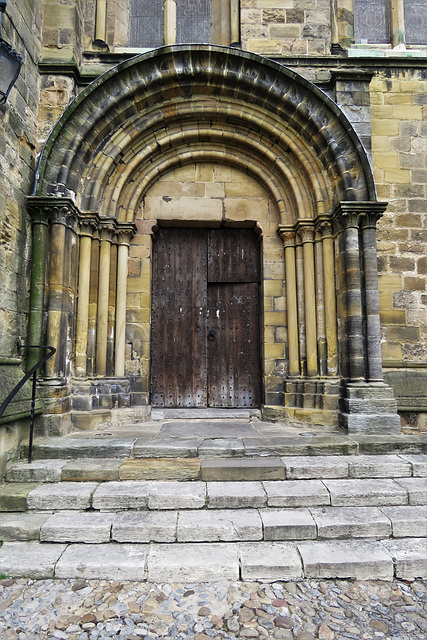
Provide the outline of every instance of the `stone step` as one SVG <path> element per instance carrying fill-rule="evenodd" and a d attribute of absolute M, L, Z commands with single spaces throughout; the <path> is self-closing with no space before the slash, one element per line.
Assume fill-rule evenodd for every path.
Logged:
<path fill-rule="evenodd" d="M 62 578 L 125 580 L 143 580 L 159 583 L 170 582 L 179 583 L 215 581 L 235 581 L 240 579 L 246 581 L 264 581 L 339 578 L 390 580 L 394 577 L 405 580 L 427 577 L 427 569 L 425 539 L 413 538 L 390 539 L 377 540 L 318 540 L 294 542 L 261 541 L 251 542 L 165 543 L 109 543 L 107 554 L 105 544 L 17 542 L 4 542 L 0 555 L 0 573 L 16 577 L 43 579 L 55 577 Z"/>
<path fill-rule="evenodd" d="M 133 425 L 130 430 L 82 433 L 61 437 L 42 438 L 35 441 L 33 451 L 33 460 L 50 459 L 100 458 L 124 459 L 157 458 L 206 458 L 245 457 L 320 456 L 376 455 L 427 454 L 427 437 L 402 435 L 350 437 L 341 433 L 328 433 L 304 431 L 284 431 L 281 425 L 252 422 L 223 422 L 170 422 L 156 427 L 152 425 Z M 22 458 L 27 458 L 28 446 L 22 448 Z"/>
<path fill-rule="evenodd" d="M 427 455 L 404 455 L 377 456 L 370 455 L 348 456 L 288 456 L 282 457 L 189 459 L 171 458 L 164 459 L 160 458 L 138 460 L 102 458 L 76 458 L 71 460 L 49 459 L 36 460 L 30 464 L 23 461 L 10 464 L 7 469 L 6 481 L 10 482 L 31 483 L 70 481 L 93 481 L 102 482 L 118 480 L 163 480 L 167 479 L 215 481 L 291 480 L 318 479 L 427 477 Z"/>
<path fill-rule="evenodd" d="M 0 511 L 8 512 L 64 510 L 83 510 L 92 509 L 100 511 L 153 509 L 239 509 L 272 507 L 289 508 L 340 506 L 348 507 L 418 505 L 427 504 L 427 479 L 422 477 L 382 478 L 380 483 L 376 478 L 354 478 L 326 479 L 204 482 L 199 480 L 190 482 L 168 481 L 127 480 L 103 482 L 87 482 L 9 483 L 0 486 Z"/>
<path fill-rule="evenodd" d="M 86 511 L 28 512 L 3 514 L 0 523 L 0 539 L 10 541 L 39 540 L 43 542 L 94 543 L 204 542 L 259 541 L 292 541 L 322 539 L 377 539 L 427 536 L 427 526 L 424 506 L 405 506 L 384 507 L 333 507 L 289 509 L 272 508 L 223 510 L 219 509 L 198 510 L 190 509 L 157 511 L 153 510 L 108 512 Z"/>

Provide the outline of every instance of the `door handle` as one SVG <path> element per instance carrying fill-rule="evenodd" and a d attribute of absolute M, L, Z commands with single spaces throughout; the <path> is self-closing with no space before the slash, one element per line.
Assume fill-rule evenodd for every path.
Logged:
<path fill-rule="evenodd" d="M 210 331 L 207 336 L 208 340 L 212 341 L 213 340 L 214 340 L 216 335 L 214 331 Z"/>

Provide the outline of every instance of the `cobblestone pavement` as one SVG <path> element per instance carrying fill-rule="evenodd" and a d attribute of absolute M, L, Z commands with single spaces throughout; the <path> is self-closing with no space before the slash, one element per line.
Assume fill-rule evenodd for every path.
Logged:
<path fill-rule="evenodd" d="M 289 640 L 344 640 L 377 640 L 389 638 L 419 640 L 427 638 L 427 582 L 329 580 L 265 584 L 255 583 L 152 584 L 140 582 L 93 580 L 46 580 L 6 579 L 0 581 L 0 637 L 4 640 L 51 640 L 94 640 L 108 638 L 123 640 L 154 640 L 161 638 L 208 640 L 247 638 L 275 638 Z"/>

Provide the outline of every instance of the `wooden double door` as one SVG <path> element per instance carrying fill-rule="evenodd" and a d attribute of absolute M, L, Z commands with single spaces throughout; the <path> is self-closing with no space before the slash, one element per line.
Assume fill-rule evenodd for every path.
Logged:
<path fill-rule="evenodd" d="M 152 311 L 151 346 L 151 404 L 156 407 L 257 407 L 261 401 L 260 325 L 260 281 L 261 275 L 259 238 L 253 230 L 237 229 L 159 228 L 153 241 Z"/>

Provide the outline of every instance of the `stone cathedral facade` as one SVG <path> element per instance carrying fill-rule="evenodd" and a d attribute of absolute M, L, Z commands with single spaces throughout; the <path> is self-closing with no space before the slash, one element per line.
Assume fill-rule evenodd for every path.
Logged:
<path fill-rule="evenodd" d="M 19 352 L 18 345 L 52 345 L 57 351 L 38 376 L 38 433 L 58 435 L 80 428 L 93 428 L 118 407 L 135 407 L 148 419 L 152 407 L 254 407 L 267 419 L 308 421 L 341 427 L 351 433 L 398 433 L 426 429 L 427 393 L 427 170 L 426 125 L 427 0 L 62 0 L 9 1 L 2 25 L 2 36 L 24 57 L 23 69 L 6 103 L 0 106 L 0 357 L 1 401 L 40 354 L 34 350 Z M 24 389 L 0 422 L 0 468 L 15 454 L 28 426 L 28 390 Z"/>

